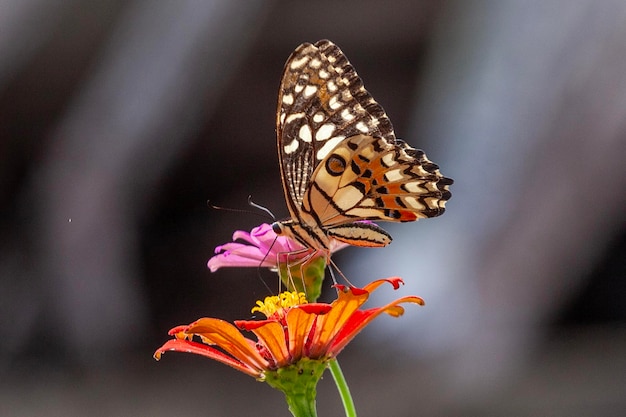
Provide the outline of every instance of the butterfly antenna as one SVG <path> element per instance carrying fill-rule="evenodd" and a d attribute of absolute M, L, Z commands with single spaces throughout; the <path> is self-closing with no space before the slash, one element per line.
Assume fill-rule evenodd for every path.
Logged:
<path fill-rule="evenodd" d="M 218 210 L 222 210 L 230 212 L 239 213 L 251 214 L 262 217 L 266 219 L 268 218 L 267 213 L 274 222 L 275 218 L 268 209 L 261 206 L 254 204 L 250 204 L 254 206 L 253 207 L 261 209 L 265 214 L 250 210 L 244 209 L 240 209 L 224 207 L 215 205 L 210 202 L 210 200 L 207 200 L 207 206 L 213 209 Z"/>
<path fill-rule="evenodd" d="M 268 214 L 273 221 L 277 220 L 276 219 L 276 218 L 270 210 L 266 207 L 260 205 L 252 201 L 252 198 L 250 194 L 248 197 L 248 204 L 253 207 L 262 211 Z"/>

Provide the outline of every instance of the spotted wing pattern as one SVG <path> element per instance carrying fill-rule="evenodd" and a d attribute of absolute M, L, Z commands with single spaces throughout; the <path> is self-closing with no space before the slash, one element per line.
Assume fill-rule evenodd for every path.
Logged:
<path fill-rule="evenodd" d="M 441 175 L 437 165 L 428 160 L 423 151 L 415 149 L 396 138 L 390 121 L 383 109 L 363 87 L 363 82 L 340 49 L 327 39 L 313 44 L 304 43 L 296 49 L 286 63 L 279 91 L 277 118 L 278 151 L 283 185 L 291 219 L 275 223 L 274 228 L 278 233 L 287 233 L 310 248 L 328 250 L 331 238 L 361 246 L 386 246 L 392 237 L 380 227 L 362 220 L 377 220 L 403 222 L 438 216 L 444 212 L 446 202 L 450 197 L 449 186 L 454 181 Z"/>

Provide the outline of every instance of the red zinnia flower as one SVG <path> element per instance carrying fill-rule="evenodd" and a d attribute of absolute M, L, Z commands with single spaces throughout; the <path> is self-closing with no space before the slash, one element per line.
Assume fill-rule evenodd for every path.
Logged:
<path fill-rule="evenodd" d="M 312 360 L 323 364 L 338 355 L 341 351 L 365 326 L 383 312 L 398 318 L 405 310 L 400 304 L 409 303 L 423 305 L 423 300 L 415 296 L 402 297 L 382 307 L 360 310 L 368 298 L 369 294 L 385 282 L 391 283 L 396 290 L 402 282 L 399 277 L 373 281 L 362 289 L 338 285 L 338 298 L 330 304 L 322 303 L 307 303 L 303 294 L 286 292 L 277 297 L 267 297 L 264 303 L 259 301 L 253 311 L 260 311 L 268 317 L 264 320 L 254 321 L 244 320 L 236 321 L 234 325 L 216 318 L 202 318 L 190 324 L 176 327 L 168 332 L 176 338 L 167 342 L 154 353 L 157 360 L 164 352 L 171 351 L 195 353 L 221 362 L 260 380 L 265 380 L 268 374 L 304 360 Z M 245 337 L 239 329 L 253 332 L 257 340 Z M 198 336 L 201 343 L 193 340 L 194 336 Z"/>

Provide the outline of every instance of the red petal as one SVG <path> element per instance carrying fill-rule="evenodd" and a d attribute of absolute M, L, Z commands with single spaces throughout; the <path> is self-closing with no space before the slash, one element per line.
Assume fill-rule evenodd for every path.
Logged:
<path fill-rule="evenodd" d="M 372 292 L 376 289 L 381 285 L 385 283 L 389 283 L 392 284 L 394 290 L 396 290 L 401 286 L 399 285 L 404 284 L 404 283 L 402 279 L 398 277 L 391 277 L 389 278 L 376 280 L 368 284 L 363 288 L 368 292 Z"/>
<path fill-rule="evenodd" d="M 310 339 L 310 347 L 307 356 L 314 358 L 325 356 L 329 346 L 335 337 L 352 315 L 367 300 L 369 296 L 368 292 L 357 291 L 357 293 L 351 290 L 347 292 L 340 292 L 337 299 L 331 305 L 331 310 L 325 315 L 318 316 L 316 327 Z"/>
<path fill-rule="evenodd" d="M 387 313 L 396 318 L 404 313 L 404 308 L 398 304 L 407 303 L 412 303 L 420 305 L 424 305 L 424 301 L 420 298 L 415 296 L 407 296 L 396 300 L 382 307 L 369 309 L 364 311 L 360 310 L 355 312 L 348 320 L 332 342 L 327 351 L 333 356 L 336 356 L 356 335 L 374 319 L 382 313 Z"/>
<path fill-rule="evenodd" d="M 203 344 L 185 340 L 173 339 L 168 341 L 160 348 L 154 354 L 155 359 L 159 360 L 162 354 L 168 351 L 173 351 L 197 354 L 220 362 L 240 371 L 256 378 L 261 378 L 263 369 L 255 368 L 247 364 L 241 362 L 232 357 L 227 355 L 220 351 L 209 346 Z"/>
<path fill-rule="evenodd" d="M 306 303 L 308 304 L 303 304 L 293 307 L 293 309 L 299 309 L 304 311 L 309 314 L 323 315 L 329 312 L 333 307 L 329 304 L 323 303 Z"/>
<path fill-rule="evenodd" d="M 243 330 L 252 331 L 267 324 L 268 323 L 272 322 L 276 322 L 276 320 L 237 320 L 233 322 L 238 328 Z"/>
<path fill-rule="evenodd" d="M 181 332 L 184 332 L 188 325 L 179 325 L 169 330 L 168 335 L 173 336 Z"/>

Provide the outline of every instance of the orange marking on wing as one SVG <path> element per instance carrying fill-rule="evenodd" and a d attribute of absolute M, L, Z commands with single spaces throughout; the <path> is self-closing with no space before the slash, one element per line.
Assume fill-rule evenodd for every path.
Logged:
<path fill-rule="evenodd" d="M 400 211 L 401 216 L 398 220 L 402 222 L 407 222 L 414 221 L 418 219 L 418 217 L 414 212 L 408 211 Z"/>
<path fill-rule="evenodd" d="M 400 217 L 396 219 L 403 222 L 410 221 L 415 221 L 418 217 L 415 212 L 410 210 L 405 207 L 398 205 L 394 196 L 388 195 L 382 195 L 379 197 L 381 201 L 382 199 L 383 205 L 381 208 L 385 209 L 396 210 L 400 213 Z"/>

